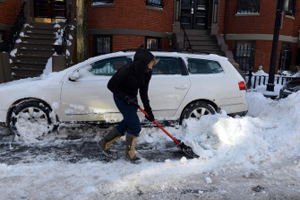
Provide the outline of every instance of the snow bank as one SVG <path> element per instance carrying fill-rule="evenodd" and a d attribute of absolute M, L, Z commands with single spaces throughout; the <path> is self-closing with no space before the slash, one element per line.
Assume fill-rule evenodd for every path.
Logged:
<path fill-rule="evenodd" d="M 300 93 L 294 94 L 285 99 L 274 101 L 266 98 L 260 93 L 251 92 L 247 94 L 250 108 L 247 116 L 232 118 L 223 113 L 211 116 L 203 116 L 200 121 L 192 120 L 187 120 L 185 127 L 166 127 L 167 131 L 193 148 L 201 157 L 197 159 L 167 159 L 163 162 L 156 162 L 144 160 L 141 165 L 134 165 L 127 162 L 123 158 L 110 163 L 94 162 L 87 161 L 74 164 L 62 162 L 31 163 L 31 164 L 22 163 L 10 166 L 0 164 L 0 191 L 2 198 L 53 199 L 113 199 L 138 194 L 152 193 L 152 195 L 166 191 L 176 191 L 191 185 L 212 186 L 217 187 L 218 194 L 227 193 L 233 194 L 236 188 L 243 184 L 250 188 L 251 179 L 271 178 L 266 183 L 276 185 L 277 181 L 284 180 L 286 185 L 299 187 L 300 183 L 293 180 L 293 176 L 299 181 L 300 167 L 299 161 L 300 143 L 300 115 Z M 147 144 L 157 148 L 165 147 L 166 143 L 171 141 L 159 128 L 144 128 L 137 146 Z M 203 195 L 204 190 L 199 190 L 197 195 Z"/>

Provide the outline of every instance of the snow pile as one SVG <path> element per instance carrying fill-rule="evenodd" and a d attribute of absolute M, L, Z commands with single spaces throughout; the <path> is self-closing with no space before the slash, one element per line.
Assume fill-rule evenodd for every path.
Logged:
<path fill-rule="evenodd" d="M 166 199 L 176 199 L 182 189 L 197 186 L 203 188 L 195 190 L 195 195 L 204 195 L 209 191 L 212 195 L 214 190 L 216 196 L 209 196 L 213 199 L 223 195 L 229 199 L 235 194 L 242 195 L 246 192 L 248 196 L 238 196 L 242 199 L 253 197 L 253 192 L 265 190 L 263 186 L 257 185 L 257 180 L 273 186 L 284 180 L 284 184 L 279 187 L 291 187 L 299 189 L 300 159 L 300 123 L 300 93 L 294 94 L 285 99 L 275 101 L 265 98 L 261 93 L 249 92 L 247 96 L 250 108 L 247 116 L 233 118 L 227 116 L 224 112 L 211 116 L 203 116 L 200 121 L 192 120 L 187 120 L 185 126 L 179 127 L 166 127 L 167 131 L 193 148 L 195 152 L 201 156 L 199 159 L 188 159 L 184 157 L 177 159 L 167 159 L 163 162 L 144 161 L 139 165 L 133 165 L 122 159 L 108 163 L 86 161 L 73 164 L 64 162 L 26 163 L 9 166 L 0 163 L 0 192 L 3 199 L 15 198 L 35 199 L 125 199 L 134 195 L 139 196 L 149 194 L 148 199 L 155 199 L 156 194 L 166 194 L 174 191 L 174 195 Z M 166 143 L 172 141 L 159 128 L 144 128 L 137 146 L 147 144 L 156 148 L 165 147 Z M 242 192 L 236 190 L 245 184 L 249 189 Z M 249 188 L 256 186 L 251 193 Z M 267 195 L 265 191 L 262 195 Z M 297 189 L 293 191 L 297 193 Z"/>

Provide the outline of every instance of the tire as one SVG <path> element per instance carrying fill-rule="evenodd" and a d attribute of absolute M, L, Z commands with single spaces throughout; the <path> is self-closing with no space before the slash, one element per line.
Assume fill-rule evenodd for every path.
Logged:
<path fill-rule="evenodd" d="M 42 102 L 37 100 L 32 100 L 28 101 L 25 101 L 18 104 L 13 110 L 10 119 L 10 127 L 12 131 L 16 134 L 16 136 L 23 140 L 36 140 L 36 139 L 40 140 L 45 135 L 51 132 L 55 128 L 53 121 L 50 116 L 51 110 L 49 106 Z"/>
<path fill-rule="evenodd" d="M 199 102 L 192 103 L 187 106 L 184 110 L 182 114 L 182 118 L 181 122 L 184 119 L 192 118 L 199 119 L 204 115 L 211 115 L 216 114 L 216 111 L 212 105 L 203 101 L 197 101 Z"/>

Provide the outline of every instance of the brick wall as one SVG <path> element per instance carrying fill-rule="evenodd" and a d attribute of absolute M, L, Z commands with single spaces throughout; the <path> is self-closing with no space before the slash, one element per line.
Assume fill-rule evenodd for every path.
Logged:
<path fill-rule="evenodd" d="M 221 1 L 219 1 L 219 15 L 218 20 L 219 34 L 224 34 L 225 32 L 225 21 L 226 15 L 225 10 L 226 12 L 226 7 L 225 0 Z"/>
<path fill-rule="evenodd" d="M 167 1 L 168 3 L 163 8 L 163 12 L 153 10 L 149 10 L 145 9 L 145 1 L 137 0 L 115 0 L 113 7 L 89 7 L 89 28 L 92 29 L 108 28 L 125 29 L 149 30 L 153 31 L 168 32 L 172 32 L 173 16 L 173 1 Z"/>
<path fill-rule="evenodd" d="M 167 1 L 167 4 L 163 8 L 163 12 L 154 10 L 145 9 L 145 1 L 137 0 L 114 0 L 114 7 L 92 7 L 90 4 L 89 11 L 89 29 L 127 29 L 142 30 L 160 32 L 167 33 L 172 33 L 173 16 L 174 8 L 174 1 Z M 141 45 L 145 43 L 145 36 L 121 35 L 113 35 L 113 52 L 126 49 L 137 48 Z M 162 38 L 161 45 L 162 48 L 170 48 L 168 39 Z M 93 42 L 93 38 L 91 35 L 90 40 L 90 56 L 94 56 Z"/>
<path fill-rule="evenodd" d="M 11 25 L 13 25 L 16 17 L 19 14 L 21 6 L 21 0 L 6 0 L 6 2 L 0 2 L 1 11 L 0 14 L 0 24 Z"/>
<path fill-rule="evenodd" d="M 236 15 L 236 1 L 229 1 L 229 2 L 228 23 L 227 21 L 228 26 L 227 33 L 230 34 L 260 34 L 272 34 L 274 30 L 275 15 L 276 7 L 276 3 L 274 3 L 274 0 L 265 0 L 263 1 L 259 1 L 261 2 L 260 7 L 260 15 L 256 16 L 254 16 Z"/>
<path fill-rule="evenodd" d="M 272 0 L 268 0 L 260 1 L 260 14 L 256 16 L 236 15 L 236 0 L 228 0 L 228 18 L 226 22 L 225 18 L 226 12 L 226 8 L 225 1 L 220 1 L 219 24 L 219 33 L 224 34 L 226 30 L 226 34 L 273 34 L 275 21 L 277 1 Z M 267 72 L 269 71 L 270 62 L 272 47 L 272 40 L 267 41 L 261 40 L 257 40 L 256 45 L 254 71 L 257 71 L 259 66 L 263 66 L 263 70 Z M 300 4 L 296 2 L 295 8 L 296 12 L 294 18 L 286 17 L 284 13 L 282 30 L 281 28 L 279 35 L 294 37 L 298 37 L 298 33 L 300 21 L 300 17 L 297 12 L 300 8 Z M 297 50 L 298 52 L 297 44 L 291 42 L 292 52 L 293 50 L 292 59 L 292 65 L 295 65 L 297 58 Z M 276 64 L 278 69 L 279 63 L 280 51 L 281 51 L 283 42 L 279 40 L 278 44 Z M 235 41 L 225 41 L 228 46 L 229 50 L 233 50 L 234 48 Z M 227 26 L 227 29 L 224 28 Z"/>

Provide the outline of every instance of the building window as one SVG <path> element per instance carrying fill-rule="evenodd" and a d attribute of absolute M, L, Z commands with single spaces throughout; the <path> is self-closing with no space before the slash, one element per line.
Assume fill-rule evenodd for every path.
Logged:
<path fill-rule="evenodd" d="M 0 29 L 0 52 L 4 51 L 4 47 L 5 37 L 5 31 L 1 31 Z"/>
<path fill-rule="evenodd" d="M 260 9 L 260 0 L 237 0 L 237 13 L 240 14 L 248 14 L 259 13 Z"/>
<path fill-rule="evenodd" d="M 286 15 L 293 16 L 294 16 L 295 12 L 295 0 L 288 0 L 288 7 L 286 13 Z"/>
<path fill-rule="evenodd" d="M 104 54 L 111 53 L 112 51 L 112 36 L 108 35 L 102 36 L 104 35 L 96 35 L 98 36 L 94 36 L 94 42 L 95 50 L 94 52 L 95 56 Z"/>
<path fill-rule="evenodd" d="M 160 43 L 161 38 L 147 37 L 146 38 L 146 45 L 147 49 L 160 49 L 161 47 L 161 43 L 160 45 L 161 41 Z"/>
<path fill-rule="evenodd" d="M 106 3 L 113 3 L 113 0 L 92 0 L 92 2 Z"/>
<path fill-rule="evenodd" d="M 235 48 L 234 52 L 235 61 L 239 64 L 239 68 L 244 72 L 246 73 L 250 70 L 248 69 L 253 69 L 254 62 L 255 58 L 255 53 L 254 55 L 255 49 L 255 42 L 249 41 L 237 41 L 235 44 Z"/>
<path fill-rule="evenodd" d="M 288 43 L 283 43 L 281 52 L 280 53 L 279 70 L 282 71 L 288 70 L 290 69 L 292 54 L 291 45 Z"/>
<path fill-rule="evenodd" d="M 146 0 L 146 5 L 155 6 L 159 7 L 163 7 L 163 0 Z"/>
<path fill-rule="evenodd" d="M 5 31 L 0 30 L 0 43 L 5 41 Z"/>

